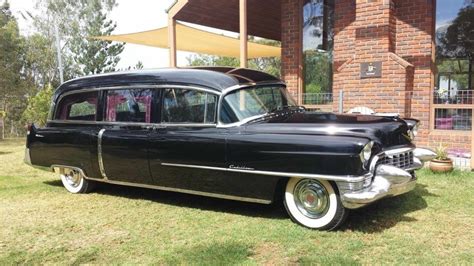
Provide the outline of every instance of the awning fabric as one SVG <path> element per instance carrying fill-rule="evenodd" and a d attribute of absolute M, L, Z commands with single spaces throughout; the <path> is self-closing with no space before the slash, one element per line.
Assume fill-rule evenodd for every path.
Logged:
<path fill-rule="evenodd" d="M 182 51 L 213 55 L 232 57 L 239 57 L 239 48 L 240 46 L 239 39 L 221 35 L 201 30 L 178 23 L 176 25 L 176 42 L 177 50 Z M 141 32 L 126 34 L 103 36 L 94 36 L 90 38 L 105 40 L 130 43 L 163 48 L 168 48 L 168 28 L 164 27 L 157 29 Z M 281 57 L 281 48 L 278 47 L 248 42 L 248 58 L 273 57 Z"/>

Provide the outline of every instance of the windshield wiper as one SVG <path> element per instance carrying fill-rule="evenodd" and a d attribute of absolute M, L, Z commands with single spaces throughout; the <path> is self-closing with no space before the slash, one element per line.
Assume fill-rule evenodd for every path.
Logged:
<path fill-rule="evenodd" d="M 279 106 L 270 110 L 268 113 L 274 113 L 278 111 L 282 111 L 286 109 L 295 110 L 305 110 L 305 107 L 303 106 L 284 105 L 283 106 Z"/>

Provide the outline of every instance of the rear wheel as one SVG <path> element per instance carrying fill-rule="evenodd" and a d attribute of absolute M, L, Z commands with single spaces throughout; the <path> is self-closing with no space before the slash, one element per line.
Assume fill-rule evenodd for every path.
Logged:
<path fill-rule="evenodd" d="M 82 173 L 81 171 L 75 169 L 67 168 L 63 168 L 61 169 L 60 170 L 60 177 L 64 187 L 70 192 L 73 193 L 88 193 L 93 190 L 95 186 L 95 182 L 86 179 Z"/>
<path fill-rule="evenodd" d="M 287 183 L 285 192 L 284 201 L 285 207 L 291 218 L 295 222 L 311 229 L 326 230 L 333 230 L 342 224 L 347 216 L 348 212 L 342 205 L 340 198 L 334 185 L 325 180 L 304 179 L 298 178 L 291 178 Z"/>

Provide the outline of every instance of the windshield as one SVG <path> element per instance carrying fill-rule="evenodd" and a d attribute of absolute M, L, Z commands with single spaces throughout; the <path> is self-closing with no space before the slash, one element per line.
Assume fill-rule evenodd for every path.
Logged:
<path fill-rule="evenodd" d="M 247 118 L 266 114 L 270 112 L 290 106 L 297 106 L 289 94 L 284 86 L 276 85 L 266 86 L 258 86 L 245 88 L 231 92 L 224 97 L 222 107 L 220 111 L 220 118 L 222 123 L 227 124 L 241 121 Z"/>

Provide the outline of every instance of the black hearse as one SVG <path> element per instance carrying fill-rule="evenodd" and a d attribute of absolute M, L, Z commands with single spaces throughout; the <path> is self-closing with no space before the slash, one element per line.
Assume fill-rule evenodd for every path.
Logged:
<path fill-rule="evenodd" d="M 71 193 L 88 193 L 99 182 L 181 192 L 228 199 L 268 204 L 282 199 L 290 216 L 295 222 L 310 228 L 332 230 L 342 223 L 349 209 L 359 208 L 384 197 L 398 195 L 412 190 L 415 185 L 414 171 L 434 156 L 430 150 L 416 148 L 412 141 L 417 129 L 417 121 L 395 117 L 351 115 L 306 111 L 304 107 L 297 106 L 288 93 L 282 81 L 268 74 L 248 69 L 220 68 L 196 68 L 192 69 L 167 69 L 98 75 L 71 80 L 61 85 L 55 92 L 47 125 L 43 128 L 29 127 L 26 146 L 25 161 L 29 164 L 50 169 L 59 174 L 65 188 Z"/>

